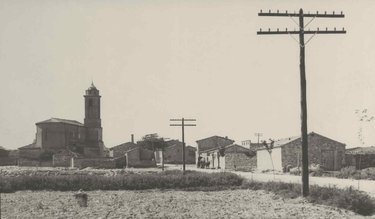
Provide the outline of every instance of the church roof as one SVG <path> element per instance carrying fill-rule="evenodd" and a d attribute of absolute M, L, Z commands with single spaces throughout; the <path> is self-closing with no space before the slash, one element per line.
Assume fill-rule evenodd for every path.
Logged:
<path fill-rule="evenodd" d="M 45 120 L 37 123 L 35 124 L 50 123 L 63 123 L 67 124 L 80 126 L 84 126 L 83 124 L 75 120 L 71 120 L 56 118 L 52 118 L 47 120 Z"/>

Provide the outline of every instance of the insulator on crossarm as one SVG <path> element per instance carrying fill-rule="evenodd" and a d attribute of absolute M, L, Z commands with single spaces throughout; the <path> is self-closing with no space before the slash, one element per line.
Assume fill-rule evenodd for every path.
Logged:
<path fill-rule="evenodd" d="M 344 27 L 343 26 L 342 31 L 344 31 Z"/>
<path fill-rule="evenodd" d="M 327 13 L 325 10 L 324 14 L 326 15 Z"/>
<path fill-rule="evenodd" d="M 341 11 L 341 16 L 343 13 L 343 11 Z"/>
<path fill-rule="evenodd" d="M 334 27 L 334 31 L 336 31 L 336 27 Z"/>
<path fill-rule="evenodd" d="M 277 13 L 279 13 L 279 10 L 277 10 Z"/>
<path fill-rule="evenodd" d="M 326 31 L 328 31 L 328 28 L 326 26 Z"/>
<path fill-rule="evenodd" d="M 287 27 L 286 30 L 287 31 L 288 31 Z"/>
<path fill-rule="evenodd" d="M 279 32 L 279 28 L 277 28 L 277 32 Z"/>
<path fill-rule="evenodd" d="M 319 31 L 319 28 L 317 28 L 317 31 Z"/>
<path fill-rule="evenodd" d="M 260 13 L 262 13 L 262 9 L 261 8 Z"/>
<path fill-rule="evenodd" d="M 260 32 L 262 32 L 262 28 L 260 28 Z"/>
<path fill-rule="evenodd" d="M 333 11 L 333 15 L 335 15 L 335 11 Z"/>
<path fill-rule="evenodd" d="M 270 32 L 270 28 L 268 28 L 268 32 Z"/>
<path fill-rule="evenodd" d="M 288 10 L 286 10 L 286 13 L 288 13 Z"/>
<path fill-rule="evenodd" d="M 271 13 L 271 10 L 269 10 L 269 13 Z"/>
<path fill-rule="evenodd" d="M 316 14 L 319 14 L 318 10 L 317 12 L 316 10 Z"/>

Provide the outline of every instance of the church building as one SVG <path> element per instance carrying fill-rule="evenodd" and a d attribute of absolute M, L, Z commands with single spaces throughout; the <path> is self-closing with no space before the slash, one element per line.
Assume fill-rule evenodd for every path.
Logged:
<path fill-rule="evenodd" d="M 86 91 L 84 96 L 85 106 L 85 113 L 84 124 L 74 120 L 61 119 L 57 118 L 53 118 L 36 123 L 37 132 L 36 133 L 36 138 L 32 144 L 19 148 L 21 152 L 29 153 L 32 151 L 37 154 L 47 151 L 53 153 L 57 153 L 65 151 L 76 153 L 86 157 L 105 157 L 105 149 L 102 136 L 102 130 L 100 112 L 100 99 L 99 90 L 92 84 Z"/>

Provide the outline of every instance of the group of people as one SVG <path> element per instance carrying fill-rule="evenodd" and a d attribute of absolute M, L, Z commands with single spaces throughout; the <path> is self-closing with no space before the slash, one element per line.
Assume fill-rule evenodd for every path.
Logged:
<path fill-rule="evenodd" d="M 198 157 L 197 167 L 199 168 L 206 169 L 204 168 L 209 168 L 210 166 L 210 162 L 207 158 L 207 161 L 206 158 L 200 157 Z"/>

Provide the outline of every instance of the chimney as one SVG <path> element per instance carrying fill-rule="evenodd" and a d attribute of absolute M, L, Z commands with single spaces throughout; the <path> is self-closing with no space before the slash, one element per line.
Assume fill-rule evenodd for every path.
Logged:
<path fill-rule="evenodd" d="M 131 142 L 134 143 L 134 134 L 131 134 Z"/>

